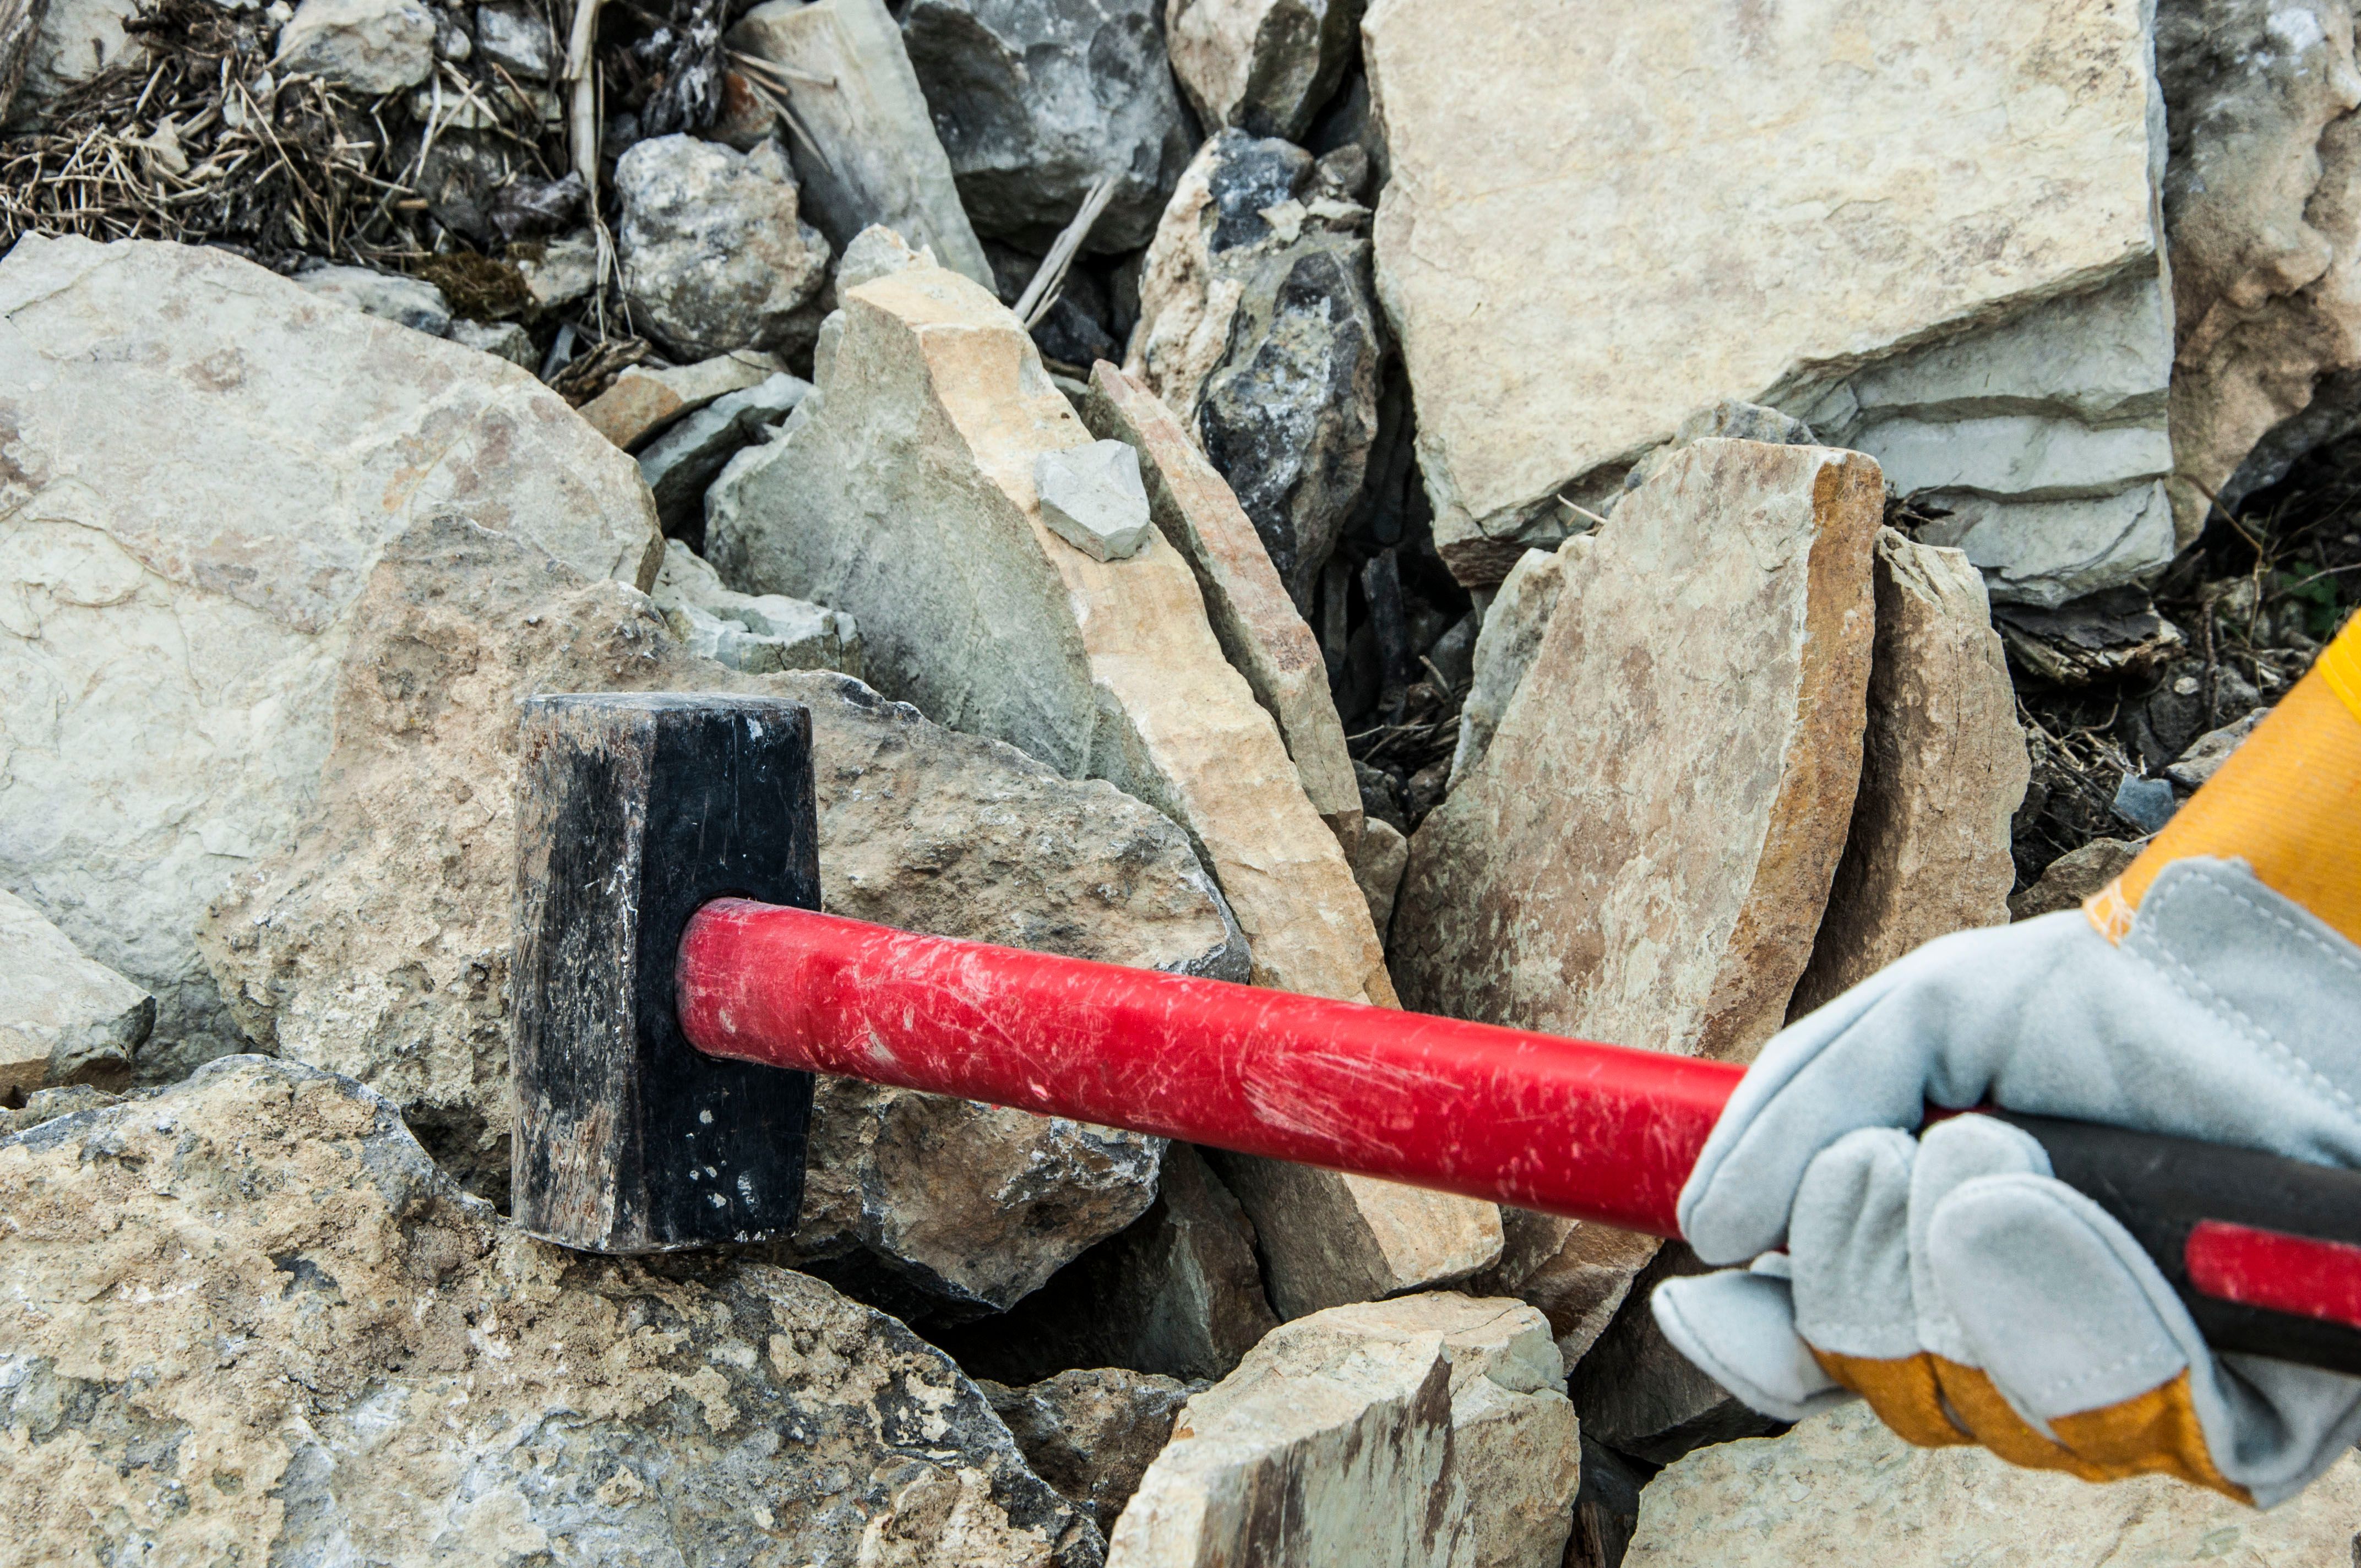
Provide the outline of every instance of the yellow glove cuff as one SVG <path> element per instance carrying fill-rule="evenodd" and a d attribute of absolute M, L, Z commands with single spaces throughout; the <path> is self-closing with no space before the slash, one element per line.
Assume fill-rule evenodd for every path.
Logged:
<path fill-rule="evenodd" d="M 2169 1475 L 2252 1505 L 2249 1492 L 2221 1475 L 2211 1456 L 2191 1401 L 2187 1370 L 2160 1386 L 2121 1403 L 2052 1420 L 2050 1438 L 2020 1418 L 1982 1371 L 1927 1353 L 1891 1360 L 1847 1356 L 1813 1348 L 1815 1358 L 1831 1379 L 1861 1395 L 1887 1427 L 1919 1447 L 1980 1443 L 2003 1460 L 2022 1467 L 2064 1471 L 2086 1481 L 2101 1482 L 2152 1474 Z"/>
<path fill-rule="evenodd" d="M 2299 903 L 2355 942 L 2361 942 L 2361 617 L 2342 630 L 2315 664 L 2202 789 L 2186 803 L 2122 876 L 2086 903 L 2085 913 L 2110 941 L 2120 941 L 2158 872 L 2175 860 L 2194 856 L 2243 859 L 2267 886 Z"/>

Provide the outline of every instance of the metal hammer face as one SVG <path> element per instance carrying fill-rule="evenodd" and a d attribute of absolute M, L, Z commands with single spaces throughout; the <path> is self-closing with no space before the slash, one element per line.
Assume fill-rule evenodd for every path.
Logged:
<path fill-rule="evenodd" d="M 576 1249 L 638 1254 L 764 1238 L 791 1229 L 801 1199 L 812 1075 L 704 1055 L 688 1044 L 675 1017 L 675 972 L 683 928 L 700 905 L 725 894 L 816 910 L 820 905 L 809 715 L 800 703 L 751 696 L 607 694 L 531 697 L 523 704 L 517 826 L 520 845 L 512 978 L 513 1218 L 529 1233 Z"/>

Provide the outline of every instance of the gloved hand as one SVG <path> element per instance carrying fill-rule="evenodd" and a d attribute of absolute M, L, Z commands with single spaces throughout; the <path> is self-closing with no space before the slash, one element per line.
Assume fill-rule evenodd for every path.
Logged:
<path fill-rule="evenodd" d="M 2160 1470 L 2265 1506 L 2292 1495 L 2361 1436 L 2361 1380 L 2255 1357 L 2213 1355 L 2160 1273 L 2117 1222 L 2049 1175 L 2046 1156 L 2027 1135 L 1987 1117 L 1960 1116 L 1913 1138 L 1924 1104 L 1960 1109 L 1982 1103 L 2264 1150 L 2319 1163 L 2361 1168 L 2361 948 L 2232 861 L 2179 860 L 2157 872 L 2119 945 L 2077 911 L 1932 942 L 1782 1033 L 1767 1046 L 1715 1128 L 1679 1202 L 1683 1234 L 1707 1262 L 1736 1263 L 1784 1245 L 1752 1269 L 1665 1281 L 1653 1299 L 1656 1318 L 1675 1345 L 1750 1406 L 1791 1420 L 1858 1393 L 1902 1436 L 1925 1445 L 1978 1441 L 2012 1462 L 2102 1479 Z"/>

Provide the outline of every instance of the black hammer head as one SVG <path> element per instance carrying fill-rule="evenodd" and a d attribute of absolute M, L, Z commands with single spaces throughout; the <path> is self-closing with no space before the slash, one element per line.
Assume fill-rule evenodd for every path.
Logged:
<path fill-rule="evenodd" d="M 519 850 L 512 980 L 513 1218 L 530 1233 L 577 1249 L 633 1254 L 767 1237 L 790 1228 L 801 1199 L 811 1075 L 706 1057 L 688 1044 L 675 1018 L 675 972 L 680 938 L 690 915 L 709 899 L 729 894 L 813 909 L 820 905 L 808 712 L 794 701 L 752 696 L 614 694 L 537 696 L 523 703 L 517 822 Z"/>

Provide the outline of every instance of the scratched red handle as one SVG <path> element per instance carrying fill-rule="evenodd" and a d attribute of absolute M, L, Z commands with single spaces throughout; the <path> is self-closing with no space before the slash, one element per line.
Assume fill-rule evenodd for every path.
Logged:
<path fill-rule="evenodd" d="M 928 1091 L 1373 1177 L 1675 1237 L 1677 1195 L 1743 1069 L 1708 1061 L 901 931 L 804 910 L 722 898 L 691 917 L 676 971 L 680 1024 L 697 1049 L 718 1056 Z M 2030 1132 L 2048 1148 L 2055 1174 L 2113 1212 L 2155 1259 L 2214 1346 L 2361 1375 L 2361 1174 L 2094 1124 L 1993 1112 Z"/>
<path fill-rule="evenodd" d="M 708 1054 L 918 1089 L 1397 1181 L 1675 1237 L 1676 1196 L 1742 1069 L 1723 1064 L 1218 981 L 914 934 L 807 911 L 724 898 L 700 909 L 684 933 L 677 974 L 680 1020 L 688 1040 Z"/>

